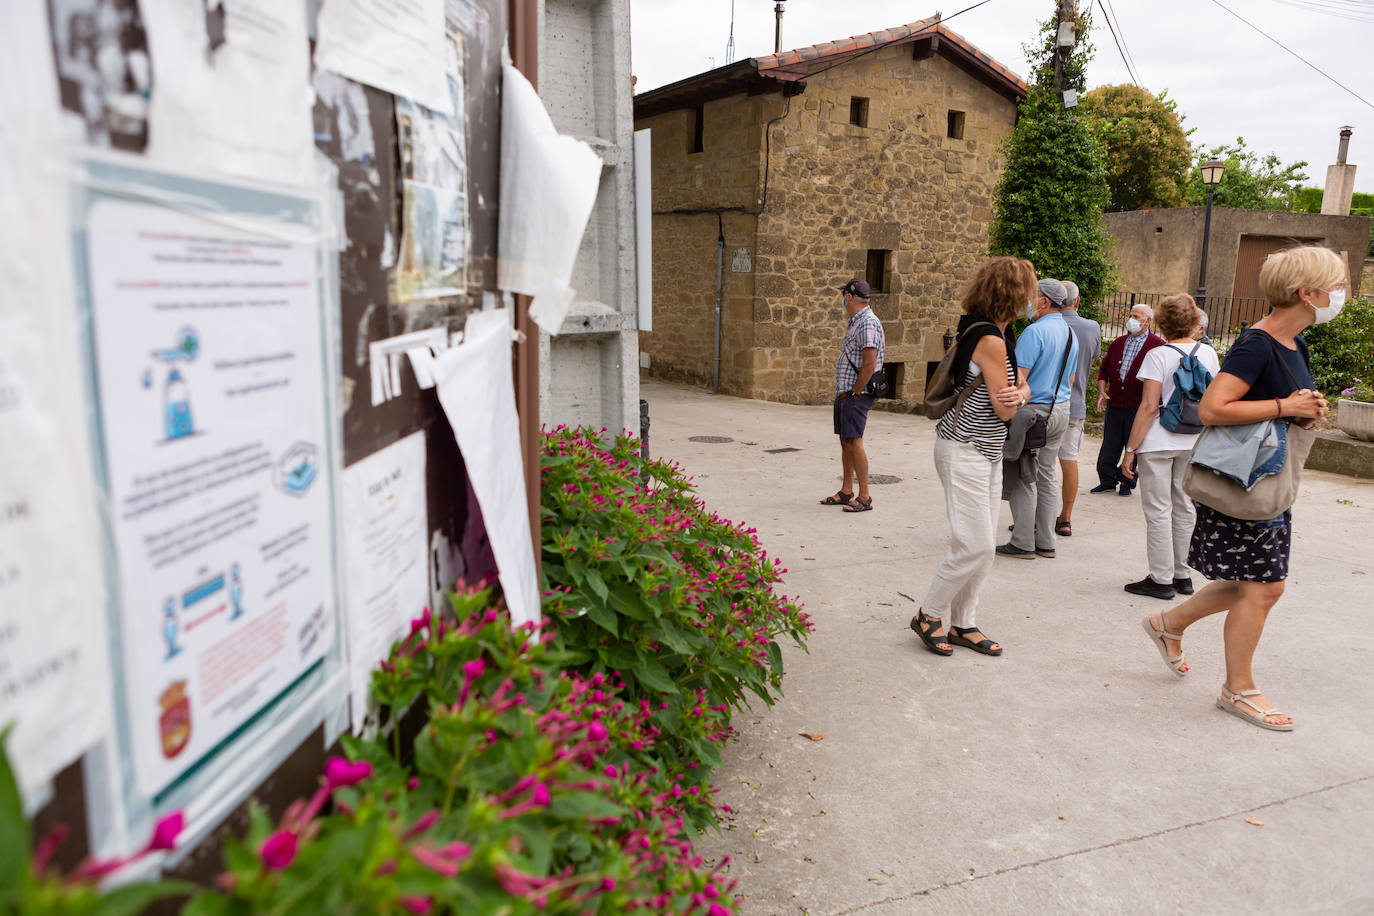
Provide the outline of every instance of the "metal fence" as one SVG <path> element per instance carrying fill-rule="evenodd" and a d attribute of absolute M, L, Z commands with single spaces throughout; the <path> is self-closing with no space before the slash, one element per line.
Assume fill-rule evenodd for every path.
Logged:
<path fill-rule="evenodd" d="M 1226 347 L 1233 343 L 1241 332 L 1268 313 L 1270 307 L 1266 298 L 1207 296 L 1198 300 L 1198 305 L 1207 312 L 1209 321 L 1207 333 L 1218 347 Z M 1102 314 L 1103 339 L 1113 339 L 1123 333 L 1131 308 L 1141 303 L 1156 309 L 1160 301 L 1172 294 L 1129 292 L 1113 293 L 1097 305 Z"/>

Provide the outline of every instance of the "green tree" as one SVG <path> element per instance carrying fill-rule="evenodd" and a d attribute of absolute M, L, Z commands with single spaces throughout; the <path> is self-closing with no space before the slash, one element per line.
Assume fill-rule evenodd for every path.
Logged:
<path fill-rule="evenodd" d="M 1107 175 L 1099 142 L 1085 120 L 1063 106 L 1053 84 L 1053 45 L 1056 23 L 1053 17 L 1041 26 L 1041 38 L 1024 47 L 1029 58 L 1045 61 L 1036 69 L 1027 99 L 1021 105 L 1017 125 L 1000 150 L 1006 164 L 995 193 L 989 237 L 989 252 L 1030 259 L 1040 275 L 1072 280 L 1079 286 L 1087 315 L 1092 304 L 1111 290 L 1113 274 L 1108 255 L 1110 240 L 1101 227 L 1101 213 L 1108 200 Z M 1090 19 L 1085 13 L 1078 17 L 1080 41 L 1064 64 L 1064 86 L 1081 88 L 1092 47 L 1085 39 Z"/>
<path fill-rule="evenodd" d="M 1156 96 L 1134 84 L 1097 87 L 1083 97 L 1080 106 L 1102 146 L 1107 166 L 1110 197 L 1106 210 L 1120 211 L 1181 206 L 1185 199 L 1192 152 L 1175 103 L 1165 91 Z"/>
<path fill-rule="evenodd" d="M 1214 206 L 1248 209 L 1292 210 L 1299 199 L 1302 184 L 1309 179 L 1305 171 L 1308 162 L 1300 161 L 1284 165 L 1276 154 L 1271 153 L 1262 157 L 1246 147 L 1243 137 L 1238 137 L 1235 143 L 1212 147 L 1209 151 L 1200 146 L 1194 149 L 1194 166 L 1188 178 L 1188 204 L 1196 206 L 1206 203 L 1206 188 L 1202 182 L 1201 165 L 1210 159 L 1226 161 L 1226 169 L 1214 197 Z"/>

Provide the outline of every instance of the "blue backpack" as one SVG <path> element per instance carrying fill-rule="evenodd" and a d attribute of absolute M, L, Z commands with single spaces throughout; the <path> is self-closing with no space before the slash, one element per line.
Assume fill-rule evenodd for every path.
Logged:
<path fill-rule="evenodd" d="M 1199 403 L 1213 377 L 1212 373 L 1198 360 L 1196 355 L 1201 343 L 1196 343 L 1191 352 L 1186 353 L 1176 345 L 1165 344 L 1180 353 L 1182 358 L 1173 375 L 1174 389 L 1167 403 L 1161 403 L 1160 422 L 1163 429 L 1180 434 L 1194 434 L 1202 432 L 1204 426 L 1199 417 Z"/>

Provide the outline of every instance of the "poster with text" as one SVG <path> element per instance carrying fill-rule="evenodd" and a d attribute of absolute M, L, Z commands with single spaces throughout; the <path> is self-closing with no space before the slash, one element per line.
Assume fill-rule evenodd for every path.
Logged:
<path fill-rule="evenodd" d="M 352 465 L 342 473 L 342 522 L 345 539 L 345 588 L 344 611 L 347 623 L 352 700 L 352 719 L 355 732 L 361 731 L 369 708 L 368 689 L 372 670 L 386 656 L 393 642 L 406 634 L 410 620 L 420 616 L 430 597 L 428 568 L 430 539 L 426 501 L 426 433 L 416 432 Z"/>
<path fill-rule="evenodd" d="M 128 196 L 97 196 L 86 211 L 83 240 L 110 525 L 116 558 L 118 625 L 124 671 L 123 694 L 137 789 L 156 795 L 209 755 L 317 665 L 334 638 L 336 613 L 331 544 L 330 449 L 324 381 L 319 248 L 297 225 L 255 214 L 201 215 Z"/>

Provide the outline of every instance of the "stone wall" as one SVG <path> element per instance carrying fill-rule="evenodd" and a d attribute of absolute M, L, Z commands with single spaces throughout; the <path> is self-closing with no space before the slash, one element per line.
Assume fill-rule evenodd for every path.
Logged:
<path fill-rule="evenodd" d="M 899 45 L 870 54 L 811 78 L 775 131 L 767 206 L 759 220 L 755 276 L 753 397 L 796 403 L 824 403 L 833 397 L 834 365 L 846 325 L 836 287 L 852 276 L 864 277 L 869 249 L 890 251 L 883 290 L 870 303 L 885 327 L 887 363 L 902 363 L 898 396 L 915 400 L 923 394 L 927 362 L 942 355 L 944 331 L 957 323 L 959 291 L 985 256 L 994 189 L 1002 164 L 996 149 L 1014 125 L 1015 103 L 940 55 L 914 61 L 911 45 Z M 868 98 L 867 127 L 850 124 L 852 97 Z M 952 110 L 965 112 L 962 139 L 947 138 L 947 114 Z M 769 100 L 780 109 L 789 103 L 774 96 Z"/>
<path fill-rule="evenodd" d="M 689 380 L 709 387 L 713 380 L 717 239 L 724 232 L 721 365 L 721 390 L 726 393 L 748 395 L 752 390 L 754 327 L 752 320 L 753 273 L 732 271 L 735 249 L 747 248 L 751 262 L 755 251 L 757 193 L 760 181 L 762 125 L 767 116 L 768 97 L 737 95 L 704 104 L 703 152 L 690 153 L 695 113 L 689 108 L 638 120 L 636 129 L 651 128 L 653 175 L 653 331 L 640 333 L 640 350 L 647 355 L 648 375 Z"/>

